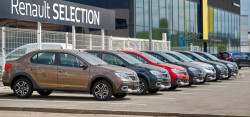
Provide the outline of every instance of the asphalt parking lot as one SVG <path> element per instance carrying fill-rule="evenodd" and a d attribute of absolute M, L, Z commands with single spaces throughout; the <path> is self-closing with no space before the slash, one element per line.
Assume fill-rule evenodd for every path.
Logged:
<path fill-rule="evenodd" d="M 37 111 L 41 110 L 46 112 L 50 110 L 64 112 L 62 111 L 73 112 L 83 112 L 98 114 L 98 111 L 105 114 L 105 112 L 113 112 L 107 114 L 118 113 L 123 114 L 131 112 L 137 113 L 134 115 L 144 115 L 141 113 L 156 113 L 150 115 L 157 115 L 157 113 L 162 113 L 158 115 L 164 115 L 189 114 L 220 115 L 243 116 L 250 116 L 250 68 L 244 68 L 240 70 L 240 74 L 238 77 L 234 77 L 229 80 L 221 80 L 217 82 L 209 82 L 202 85 L 195 85 L 191 87 L 183 87 L 179 88 L 175 91 L 162 91 L 156 94 L 150 94 L 142 96 L 130 95 L 124 99 L 112 99 L 111 101 L 107 101 L 103 102 L 94 100 L 92 95 L 77 93 L 70 93 L 56 92 L 48 97 L 41 97 L 38 93 L 34 92 L 32 97 L 28 99 L 20 99 L 16 98 L 9 88 L 0 87 L 0 110 L 5 110 L 9 111 L 18 110 L 22 110 Z"/>

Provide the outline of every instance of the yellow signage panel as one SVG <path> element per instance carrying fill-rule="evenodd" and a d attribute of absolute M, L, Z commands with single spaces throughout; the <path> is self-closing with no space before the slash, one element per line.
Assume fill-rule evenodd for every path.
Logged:
<path fill-rule="evenodd" d="M 203 38 L 204 40 L 208 40 L 208 1 L 206 0 L 202 0 L 202 11 L 203 17 L 202 15 L 203 19 Z"/>

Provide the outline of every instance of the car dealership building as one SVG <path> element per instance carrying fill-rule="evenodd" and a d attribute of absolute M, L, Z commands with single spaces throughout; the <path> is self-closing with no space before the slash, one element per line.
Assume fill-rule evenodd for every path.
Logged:
<path fill-rule="evenodd" d="M 105 30 L 105 35 L 110 36 L 128 37 L 145 39 L 162 40 L 163 36 L 167 38 L 168 41 L 171 41 L 171 48 L 182 48 L 182 50 L 188 49 L 191 44 L 199 46 L 201 50 L 214 54 L 223 51 L 240 51 L 240 0 L 64 0 L 66 1 L 103 8 L 115 11 L 115 30 Z M 3 27 L 25 28 L 32 29 L 37 29 L 37 26 L 36 22 L 27 21 L 5 18 L 0 18 L 0 26 Z M 64 20 L 68 20 L 78 22 L 92 23 L 92 25 L 97 25 L 100 21 L 98 12 L 94 11 L 89 11 L 82 9 L 78 9 L 79 13 L 85 13 L 90 14 L 92 19 L 83 19 L 89 16 L 82 16 L 75 19 L 61 19 Z M 52 31 L 71 32 L 72 29 L 71 25 L 64 25 L 53 23 L 42 23 L 42 29 L 45 30 Z M 97 28 L 85 26 L 76 26 L 76 33 L 91 34 L 101 34 L 101 30 Z M 46 2 L 43 10 L 46 14 Z M 56 14 L 54 18 L 60 18 Z M 26 14 L 30 13 L 27 10 Z M 15 13 L 15 8 L 13 6 L 14 11 Z M 62 9 L 66 9 L 63 6 Z M 77 11 L 77 8 L 73 9 Z M 163 35 L 164 32 L 166 36 Z M 42 17 L 46 17 L 46 15 Z"/>

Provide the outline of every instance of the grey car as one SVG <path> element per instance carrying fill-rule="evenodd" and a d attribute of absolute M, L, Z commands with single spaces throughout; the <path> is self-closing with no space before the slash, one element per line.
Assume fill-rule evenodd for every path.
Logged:
<path fill-rule="evenodd" d="M 161 89 L 167 89 L 171 87 L 171 78 L 167 70 L 164 69 L 159 67 L 147 64 L 145 64 L 131 56 L 127 54 L 122 52 L 112 51 L 104 51 L 92 50 L 88 50 L 90 51 L 85 51 L 87 52 L 97 56 L 106 62 L 112 65 L 115 65 L 125 67 L 133 70 L 138 74 L 140 82 L 139 83 L 139 87 L 140 91 L 135 94 L 141 95 L 145 94 L 148 90 L 149 93 L 155 93 L 159 91 Z"/>
<path fill-rule="evenodd" d="M 169 55 L 159 51 L 144 51 L 149 54 L 150 54 L 163 62 L 172 64 L 180 66 L 186 68 L 189 75 L 189 86 L 190 86 L 195 83 L 199 83 L 204 82 L 203 75 L 201 70 L 199 70 L 198 66 L 190 63 L 184 62 L 182 62 Z"/>
<path fill-rule="evenodd" d="M 209 64 L 213 66 L 214 66 L 214 67 L 216 71 L 216 79 L 213 81 L 216 81 L 220 79 L 224 79 L 228 78 L 229 71 L 228 70 L 227 66 L 221 63 L 212 61 L 209 61 L 198 54 L 188 51 L 181 51 L 183 52 L 179 52 L 185 55 L 193 60 Z"/>
<path fill-rule="evenodd" d="M 173 57 L 180 61 L 192 64 L 193 65 L 198 67 L 199 69 L 200 70 L 201 70 L 203 76 L 202 76 L 204 79 L 204 81 L 200 83 L 205 83 L 207 81 L 212 81 L 216 79 L 216 72 L 215 68 L 212 65 L 201 62 L 195 61 L 184 55 L 180 53 L 171 51 L 165 51 L 162 53 L 165 53 L 172 56 Z"/>

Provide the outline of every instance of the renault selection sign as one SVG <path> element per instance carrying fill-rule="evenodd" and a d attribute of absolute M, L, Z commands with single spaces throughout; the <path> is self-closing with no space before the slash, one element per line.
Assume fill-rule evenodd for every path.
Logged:
<path fill-rule="evenodd" d="M 83 27 L 102 29 L 114 30 L 115 28 L 115 13 L 114 11 L 101 8 L 94 7 L 86 5 L 63 1 L 64 0 L 1 0 L 0 9 L 0 18 L 4 18 L 21 20 L 39 22 L 50 23 L 64 25 L 69 25 Z"/>

